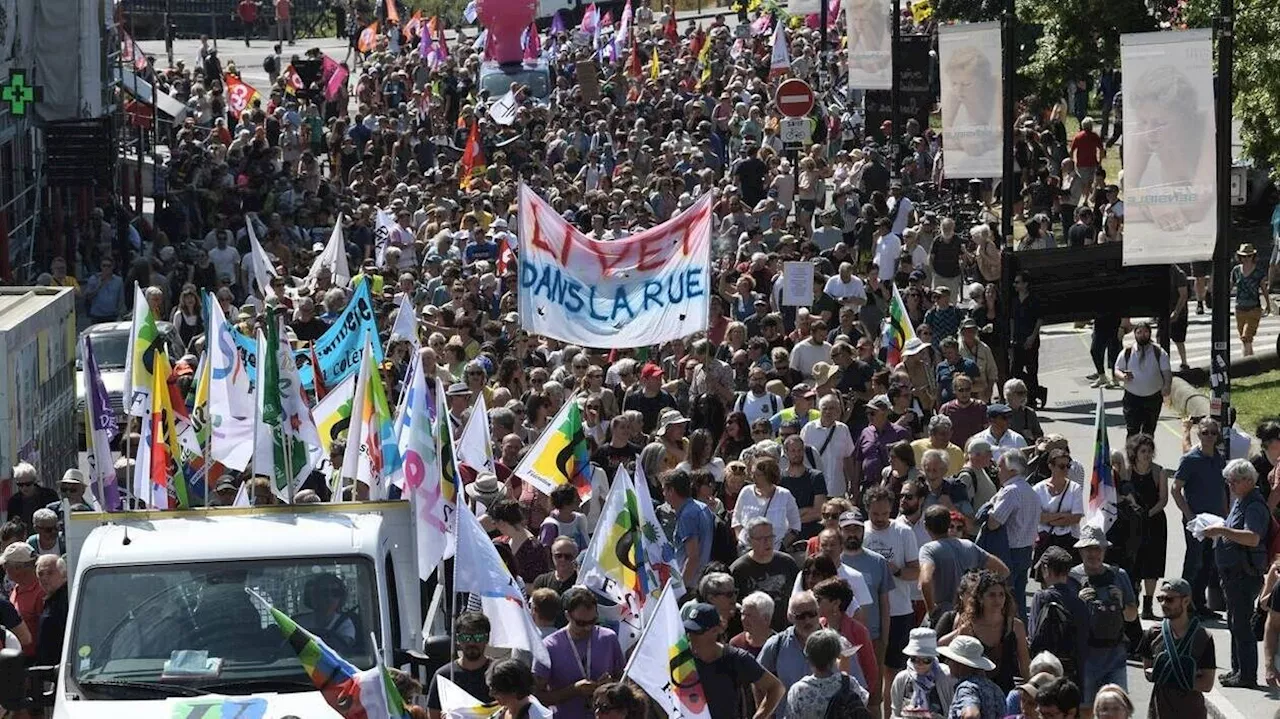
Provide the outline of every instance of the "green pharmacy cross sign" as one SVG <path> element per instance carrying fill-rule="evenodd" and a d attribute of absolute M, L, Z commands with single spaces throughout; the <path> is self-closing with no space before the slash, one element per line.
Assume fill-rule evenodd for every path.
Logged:
<path fill-rule="evenodd" d="M 28 107 L 36 102 L 41 101 L 43 93 L 41 87 L 28 84 L 26 72 L 22 70 L 15 70 L 11 74 L 7 82 L 0 86 L 0 101 L 7 105 L 11 113 L 16 116 L 23 116 L 27 114 Z"/>

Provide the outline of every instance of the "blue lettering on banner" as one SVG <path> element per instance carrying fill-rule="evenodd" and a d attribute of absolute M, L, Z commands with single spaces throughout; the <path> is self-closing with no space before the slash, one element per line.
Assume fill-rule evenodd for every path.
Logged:
<path fill-rule="evenodd" d="M 536 299 L 544 299 L 561 307 L 570 315 L 586 315 L 591 320 L 616 326 L 624 324 L 649 311 L 693 301 L 706 295 L 705 268 L 695 267 L 669 273 L 661 277 L 629 283 L 610 282 L 608 286 L 587 285 L 564 273 L 560 267 L 526 260 L 520 263 L 520 285 Z M 608 314 L 602 313 L 608 306 Z"/>

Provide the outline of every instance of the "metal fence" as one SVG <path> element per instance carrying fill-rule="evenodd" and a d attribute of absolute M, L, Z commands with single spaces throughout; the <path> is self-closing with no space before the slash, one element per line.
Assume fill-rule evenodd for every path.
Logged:
<path fill-rule="evenodd" d="M 164 39 L 164 19 L 167 15 L 176 38 L 192 38 L 204 35 L 221 38 L 243 36 L 243 28 L 236 10 L 239 0 L 123 0 L 123 25 L 138 40 L 153 40 Z M 291 15 L 295 34 L 300 37 L 315 36 L 334 27 L 334 13 L 331 0 L 293 0 Z M 275 37 L 274 4 L 266 0 L 260 3 L 257 21 L 251 31 L 252 36 L 260 38 Z"/>

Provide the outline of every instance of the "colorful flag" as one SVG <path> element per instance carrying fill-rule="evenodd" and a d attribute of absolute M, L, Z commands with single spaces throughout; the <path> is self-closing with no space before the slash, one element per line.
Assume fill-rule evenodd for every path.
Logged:
<path fill-rule="evenodd" d="M 349 376 L 327 393 L 323 399 L 317 401 L 313 409 L 313 415 L 324 452 L 324 456 L 328 456 L 333 442 L 339 434 L 348 430 L 351 414 L 351 409 L 358 373 Z"/>
<path fill-rule="evenodd" d="M 421 362 L 415 361 L 412 366 L 404 406 L 398 419 L 398 443 L 403 458 L 404 494 L 409 501 L 414 521 L 419 579 L 426 581 L 446 557 L 451 556 L 456 545 L 456 534 L 453 530 L 456 512 L 456 492 L 446 498 L 442 466 L 446 451 L 452 464 L 447 413 L 438 424 L 447 444 L 442 449 L 438 435 L 433 435 L 429 410 L 433 399 Z M 456 468 L 449 468 L 450 476 L 456 476 Z"/>
<path fill-rule="evenodd" d="M 132 320 L 126 355 L 125 387 L 122 396 L 126 399 L 125 404 L 131 416 L 144 417 L 150 412 L 153 382 L 152 369 L 156 354 L 164 354 L 163 341 L 156 327 L 156 318 L 141 287 L 135 284 Z"/>
<path fill-rule="evenodd" d="M 460 188 L 465 190 L 470 189 L 473 182 L 476 178 L 484 175 L 486 168 L 484 153 L 479 140 L 479 124 L 474 122 L 471 126 L 461 160 L 461 167 Z"/>
<path fill-rule="evenodd" d="M 583 556 L 579 579 L 580 583 L 616 603 L 620 611 L 619 640 L 626 651 L 640 634 L 644 608 L 660 587 L 657 576 L 649 562 L 642 517 L 635 486 L 624 468 L 619 468 L 607 495 L 595 531 Z"/>
<path fill-rule="evenodd" d="M 304 89 L 305 85 L 293 64 L 291 62 L 284 70 L 283 75 L 285 82 L 285 90 L 288 95 L 295 95 L 299 91 Z"/>
<path fill-rule="evenodd" d="M 524 50 L 523 61 L 528 62 L 536 61 L 541 56 L 542 46 L 540 35 L 537 28 L 536 23 L 530 23 L 529 27 L 524 31 L 522 39 L 522 46 Z"/>
<path fill-rule="evenodd" d="M 501 711 L 502 707 L 496 703 L 484 704 L 453 682 L 449 680 L 445 674 L 440 674 L 435 679 L 437 696 L 439 701 L 441 715 L 450 719 L 489 719 Z"/>
<path fill-rule="evenodd" d="M 674 11 L 669 16 L 663 27 L 663 33 L 665 38 L 674 45 L 679 45 L 679 37 L 677 23 Z"/>
<path fill-rule="evenodd" d="M 593 2 L 584 12 L 579 28 L 584 34 L 591 35 L 595 34 L 600 24 L 600 11 Z"/>
<path fill-rule="evenodd" d="M 399 24 L 400 19 L 396 0 L 386 0 L 386 16 L 389 23 Z"/>
<path fill-rule="evenodd" d="M 371 499 L 385 499 L 388 495 L 390 475 L 400 466 L 399 450 L 394 437 L 392 416 L 386 399 L 380 372 L 375 363 L 373 348 L 366 342 L 351 409 L 351 421 L 341 474 L 343 478 L 358 481 L 368 486 Z"/>
<path fill-rule="evenodd" d="M 775 25 L 773 38 L 770 69 L 769 74 L 771 78 L 789 72 L 791 64 L 784 23 L 780 22 Z"/>
<path fill-rule="evenodd" d="M 772 16 L 770 13 L 762 13 L 757 19 L 751 23 L 750 27 L 753 35 L 758 36 L 766 34 L 770 31 Z"/>
<path fill-rule="evenodd" d="M 640 639 L 622 674 L 637 684 L 655 701 L 666 716 L 693 719 L 711 717 L 697 671 L 694 657 L 677 604 L 677 593 L 668 586 L 662 590 Z"/>
<path fill-rule="evenodd" d="M 539 632 L 525 604 L 524 595 L 494 546 L 492 541 L 466 503 L 462 502 L 457 505 L 457 551 L 454 564 L 454 591 L 467 592 L 479 598 L 483 612 L 491 621 L 490 646 L 529 651 L 537 662 L 549 665 L 550 659 Z M 441 415 L 441 424 L 448 424 L 447 416 Z"/>
<path fill-rule="evenodd" d="M 425 25 L 421 10 L 415 10 L 411 16 L 410 20 L 406 23 L 402 29 L 402 36 L 406 42 L 416 33 L 421 34 Z"/>
<path fill-rule="evenodd" d="M 171 368 L 166 354 L 157 352 L 152 374 L 153 380 L 150 411 L 143 422 L 143 437 L 138 447 L 133 484 L 134 495 L 155 509 L 190 508 L 189 478 L 183 463 L 199 455 L 200 449 L 176 386 L 170 382 Z"/>
<path fill-rule="evenodd" d="M 643 78 L 644 72 L 639 55 L 638 43 L 632 42 L 628 56 L 627 67 L 626 72 L 627 76 L 635 80 L 639 80 Z"/>
<path fill-rule="evenodd" d="M 243 112 L 251 108 L 255 100 L 261 101 L 262 97 L 258 91 L 237 76 L 225 72 L 224 79 L 225 96 L 227 103 L 227 108 L 238 121 Z"/>
<path fill-rule="evenodd" d="M 678 562 L 674 545 L 667 536 L 656 514 L 657 504 L 652 500 L 647 479 L 642 466 L 637 465 L 633 484 L 636 490 L 637 501 L 640 508 L 647 560 L 657 575 L 658 585 L 664 585 L 671 581 L 677 596 L 683 596 L 686 590 L 683 578 L 683 568 Z"/>
<path fill-rule="evenodd" d="M 275 310 L 268 310 L 267 331 L 258 335 L 257 357 L 260 364 L 256 389 L 258 413 L 261 420 L 256 427 L 253 462 L 255 474 L 272 478 L 274 491 L 282 498 L 289 499 L 297 486 L 307 478 L 323 457 L 320 439 L 298 375 L 293 351 L 281 338 L 281 319 Z"/>
<path fill-rule="evenodd" d="M 475 23 L 478 16 L 477 0 L 471 0 L 464 8 L 463 16 L 467 23 Z"/>
<path fill-rule="evenodd" d="M 246 588 L 246 592 L 261 606 L 267 610 L 289 646 L 297 655 L 303 669 L 329 705 L 341 716 L 350 719 L 406 719 L 409 715 L 404 702 L 389 674 L 381 664 L 380 657 L 375 652 L 375 667 L 361 671 L 328 646 L 319 637 L 302 627 L 254 591 Z"/>
<path fill-rule="evenodd" d="M 1104 533 L 1109 530 L 1117 515 L 1116 503 L 1117 499 L 1116 484 L 1112 471 L 1111 456 L 1106 420 L 1105 399 L 1102 388 L 1099 388 L 1095 416 L 1095 431 L 1094 454 L 1091 477 L 1084 489 L 1084 516 L 1081 526 L 1094 526 L 1100 528 Z"/>
<path fill-rule="evenodd" d="M 110 443 L 118 434 L 118 422 L 109 400 L 93 351 L 92 338 L 85 334 L 83 341 L 82 363 L 84 368 L 85 423 L 90 487 L 106 511 L 111 512 L 120 510 L 120 497 Z"/>
<path fill-rule="evenodd" d="M 362 29 L 358 37 L 357 50 L 362 53 L 367 53 L 371 52 L 376 48 L 379 29 L 379 23 L 375 21 L 368 26 Z"/>
<path fill-rule="evenodd" d="M 891 368 L 901 362 L 902 352 L 907 342 L 916 338 L 916 333 L 897 287 L 893 285 L 893 293 L 888 314 L 884 321 L 882 342 L 887 351 L 887 363 Z"/>
<path fill-rule="evenodd" d="M 221 306 L 215 298 L 208 296 L 208 330 L 206 340 L 206 367 L 208 383 L 207 426 L 210 459 L 237 471 L 245 469 L 252 460 L 255 410 L 252 384 L 235 341 L 234 333 L 238 332 L 228 321 Z"/>
<path fill-rule="evenodd" d="M 426 61 L 429 67 L 433 69 L 439 64 L 439 59 L 436 51 L 434 39 L 435 28 L 437 20 L 434 15 L 426 24 L 420 34 L 418 50 L 420 58 Z"/>
<path fill-rule="evenodd" d="M 569 398 L 523 458 L 514 473 L 548 496 L 553 488 L 565 484 L 572 484 L 577 490 L 580 498 L 584 503 L 591 497 L 591 474 L 587 442 L 583 427 L 581 410 L 575 398 Z"/>
<path fill-rule="evenodd" d="M 614 38 L 617 42 L 619 46 L 624 46 L 629 42 L 633 42 L 632 33 L 632 27 L 634 14 L 631 0 L 626 0 Z"/>
<path fill-rule="evenodd" d="M 146 71 L 148 63 L 145 53 L 137 43 L 122 27 L 117 27 L 121 37 L 121 59 L 125 62 L 131 62 L 137 71 Z"/>
<path fill-rule="evenodd" d="M 558 35 L 566 32 L 567 30 L 564 20 L 563 11 L 558 10 L 554 13 L 549 30 L 549 34 L 552 36 Z"/>

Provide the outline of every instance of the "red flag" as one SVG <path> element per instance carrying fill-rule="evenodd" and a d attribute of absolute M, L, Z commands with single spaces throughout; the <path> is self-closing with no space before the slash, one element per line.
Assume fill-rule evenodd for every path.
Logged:
<path fill-rule="evenodd" d="M 463 155 L 461 159 L 461 175 L 459 179 L 461 189 L 470 189 L 472 183 L 475 178 L 483 175 L 486 169 L 485 160 L 479 138 L 478 123 L 472 123 Z"/>
<path fill-rule="evenodd" d="M 664 25 L 663 32 L 667 40 L 674 44 L 679 42 L 679 37 L 676 19 L 673 12 Z"/>
<path fill-rule="evenodd" d="M 286 82 L 285 90 L 287 94 L 295 95 L 297 91 L 304 89 L 304 84 L 300 76 L 292 64 L 289 64 L 284 71 L 283 76 Z"/>
<path fill-rule="evenodd" d="M 402 36 L 407 42 L 416 31 L 420 35 L 422 34 L 424 25 L 422 10 L 416 10 L 402 29 Z"/>
<path fill-rule="evenodd" d="M 379 24 L 375 21 L 361 31 L 358 40 L 357 48 L 360 52 L 365 53 L 371 52 L 376 48 Z"/>
<path fill-rule="evenodd" d="M 131 36 L 122 28 L 120 27 L 122 59 L 127 62 L 131 62 L 137 70 L 141 71 L 147 69 L 147 59 L 145 53 Z"/>
<path fill-rule="evenodd" d="M 398 25 L 400 22 L 396 0 L 386 0 L 387 17 L 388 23 L 393 23 Z"/>
<path fill-rule="evenodd" d="M 627 75 L 633 79 L 637 80 L 641 80 L 644 74 L 643 67 L 639 56 L 638 45 L 633 38 L 631 44 L 630 52 L 627 65 Z"/>
<path fill-rule="evenodd" d="M 700 53 L 703 45 L 707 40 L 705 35 L 699 28 L 693 35 L 690 42 L 690 51 L 693 56 L 697 57 Z"/>
<path fill-rule="evenodd" d="M 238 119 L 243 112 L 251 107 L 254 100 L 262 100 L 259 92 L 240 78 L 229 73 L 224 75 L 224 84 L 228 110 Z"/>

